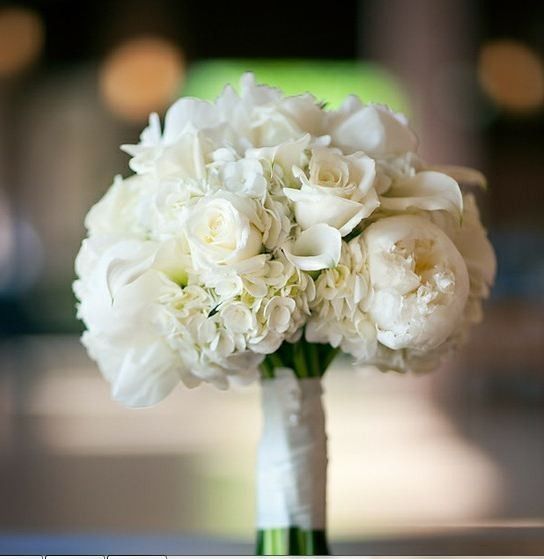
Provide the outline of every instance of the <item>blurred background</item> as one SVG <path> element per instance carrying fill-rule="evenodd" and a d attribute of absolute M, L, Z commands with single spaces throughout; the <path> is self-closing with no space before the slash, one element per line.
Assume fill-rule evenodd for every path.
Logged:
<path fill-rule="evenodd" d="M 84 213 L 109 187 L 115 173 L 128 174 L 128 158 L 117 146 L 136 142 L 150 110 L 161 113 L 179 94 L 213 98 L 227 81 L 236 84 L 242 71 L 254 70 L 257 78 L 294 94 L 309 90 L 335 107 L 350 92 L 365 100 L 385 102 L 409 115 L 420 136 L 422 156 L 434 162 L 475 166 L 489 178 L 489 191 L 477 193 L 498 256 L 500 272 L 485 318 L 462 353 L 434 375 L 418 377 L 352 370 L 348 362 L 338 361 L 325 380 L 330 442 L 330 539 L 334 542 L 361 542 L 365 549 L 405 553 L 407 542 L 419 542 L 422 553 L 436 553 L 438 541 L 472 541 L 482 553 L 493 549 L 493 540 L 508 534 L 519 553 L 544 553 L 544 45 L 544 3 L 447 0 L 370 0 L 324 5 L 298 2 L 246 3 L 153 0 L 107 1 L 35 0 L 0 3 L 0 545 L 53 537 L 95 537 L 172 535 L 204 542 L 223 541 L 245 551 L 253 537 L 255 452 L 260 426 L 258 386 L 222 393 L 210 388 L 178 389 L 155 409 L 126 410 L 110 400 L 108 387 L 78 341 L 82 326 L 74 317 L 73 261 L 84 233 Z"/>

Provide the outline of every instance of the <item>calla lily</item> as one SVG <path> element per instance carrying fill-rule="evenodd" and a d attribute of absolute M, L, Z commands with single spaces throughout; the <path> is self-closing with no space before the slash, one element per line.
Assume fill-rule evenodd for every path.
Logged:
<path fill-rule="evenodd" d="M 341 237 L 349 234 L 360 222 L 363 218 L 368 216 L 371 212 L 366 206 L 358 202 L 327 194 L 316 193 L 313 189 L 303 188 L 299 189 L 284 189 L 285 194 L 294 204 L 295 214 L 298 224 L 305 230 L 321 222 L 327 224 L 339 230 Z M 372 209 L 379 204 L 376 203 Z"/>
<path fill-rule="evenodd" d="M 302 232 L 296 240 L 286 247 L 284 251 L 289 261 L 298 268 L 305 271 L 316 271 L 336 266 L 340 260 L 341 250 L 341 233 L 336 229 L 326 224 L 316 224 Z"/>
<path fill-rule="evenodd" d="M 463 199 L 461 191 L 456 181 L 448 175 L 434 171 L 423 171 L 407 179 L 395 182 L 391 188 L 380 198 L 381 206 L 384 210 L 396 212 L 404 212 L 415 209 L 430 211 L 443 210 L 447 211 L 460 220 L 463 209 Z"/>
<path fill-rule="evenodd" d="M 479 171 L 470 167 L 450 165 L 435 165 L 427 167 L 427 170 L 435 171 L 446 174 L 458 182 L 465 185 L 476 186 L 483 188 L 487 188 L 487 180 L 483 174 Z"/>

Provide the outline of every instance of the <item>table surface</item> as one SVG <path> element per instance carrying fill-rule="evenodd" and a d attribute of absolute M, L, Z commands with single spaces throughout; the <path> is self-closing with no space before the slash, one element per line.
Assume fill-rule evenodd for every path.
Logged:
<path fill-rule="evenodd" d="M 18 534 L 0 534 L 0 555 L 248 555 L 253 553 L 252 543 L 177 535 L 136 535 L 76 534 L 70 535 L 26 533 Z M 364 541 L 332 542 L 331 546 L 333 554 L 344 555 L 528 555 L 544 555 L 544 528 L 515 528 L 497 528 L 466 530 L 452 530 L 425 536 L 381 539 L 373 538 Z"/>

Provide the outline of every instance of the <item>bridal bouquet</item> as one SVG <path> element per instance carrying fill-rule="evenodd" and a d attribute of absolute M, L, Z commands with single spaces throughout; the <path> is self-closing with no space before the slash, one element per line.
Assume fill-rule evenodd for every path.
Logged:
<path fill-rule="evenodd" d="M 326 444 L 320 379 L 339 349 L 360 365 L 374 365 L 384 371 L 421 371 L 435 368 L 441 359 L 465 339 L 469 326 L 481 319 L 481 304 L 494 280 L 495 260 L 472 194 L 463 194 L 457 182 L 482 182 L 480 174 L 463 168 L 427 166 L 416 154 L 417 141 L 405 118 L 380 105 L 368 105 L 351 96 L 338 110 L 329 110 L 310 94 L 285 98 L 279 90 L 256 84 L 251 73 L 242 77 L 240 95 L 228 85 L 214 103 L 182 97 L 167 111 L 163 131 L 157 114 L 152 115 L 139 144 L 122 146 L 130 156 L 131 178 L 116 177 L 109 191 L 90 211 L 86 219 L 87 234 L 76 261 L 78 313 L 87 328 L 81 340 L 112 386 L 113 398 L 129 406 L 151 406 L 167 396 L 180 381 L 189 388 L 206 381 L 221 389 L 261 377 L 265 426 L 259 452 L 258 481 L 258 550 L 262 553 L 325 553 Z"/>

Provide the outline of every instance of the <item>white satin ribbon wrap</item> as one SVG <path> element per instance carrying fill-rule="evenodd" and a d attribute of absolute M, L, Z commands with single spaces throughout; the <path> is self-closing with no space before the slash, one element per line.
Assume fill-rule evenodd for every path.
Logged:
<path fill-rule="evenodd" d="M 326 473 L 327 463 L 325 421 L 321 398 L 322 387 L 320 378 L 297 379 L 290 368 L 275 369 L 276 378 L 263 380 L 261 384 L 262 390 L 263 430 L 258 453 L 257 488 L 257 524 L 260 529 L 295 526 L 308 530 L 324 529 L 326 521 Z"/>

